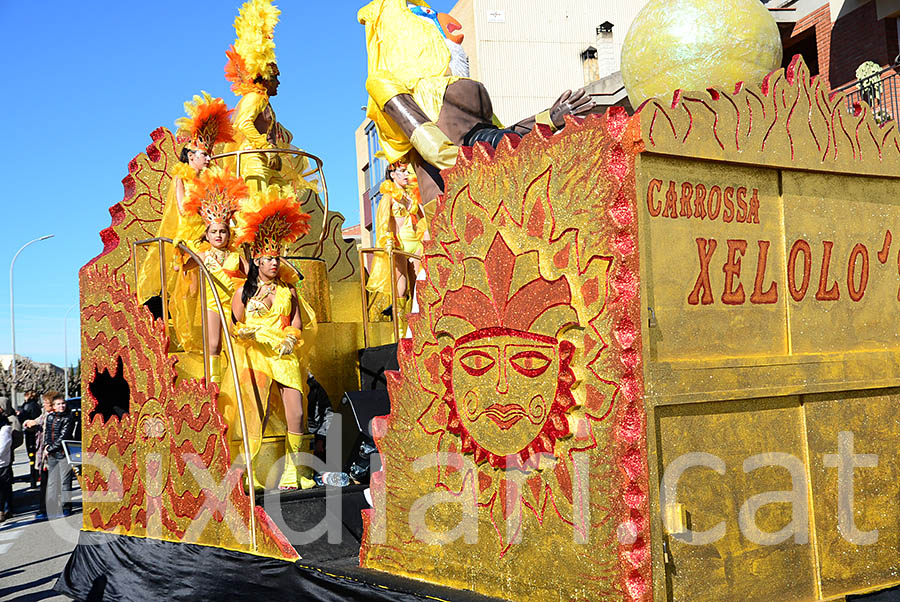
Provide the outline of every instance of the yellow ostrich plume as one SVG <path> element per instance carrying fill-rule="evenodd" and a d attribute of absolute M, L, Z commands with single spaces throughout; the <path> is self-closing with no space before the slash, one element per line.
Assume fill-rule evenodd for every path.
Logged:
<path fill-rule="evenodd" d="M 276 62 L 274 38 L 274 29 L 281 11 L 272 4 L 270 0 L 249 0 L 241 8 L 234 24 L 237 37 L 232 47 L 226 53 L 228 60 L 225 68 L 226 78 L 232 82 L 232 89 L 239 95 L 260 87 L 253 82 L 257 77 L 270 78 L 273 73 L 272 67 Z"/>

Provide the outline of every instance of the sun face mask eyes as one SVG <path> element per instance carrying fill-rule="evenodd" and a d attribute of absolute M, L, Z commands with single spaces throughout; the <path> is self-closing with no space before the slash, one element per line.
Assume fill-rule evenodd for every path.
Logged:
<path fill-rule="evenodd" d="M 496 363 L 493 357 L 489 354 L 483 351 L 477 350 L 473 350 L 460 357 L 459 361 L 465 371 L 472 376 L 479 376 L 484 374 L 490 370 Z"/>
<path fill-rule="evenodd" d="M 517 353 L 510 358 L 510 363 L 515 370 L 526 377 L 534 378 L 544 373 L 550 365 L 551 361 L 547 356 L 542 353 L 537 351 L 530 350 Z"/>

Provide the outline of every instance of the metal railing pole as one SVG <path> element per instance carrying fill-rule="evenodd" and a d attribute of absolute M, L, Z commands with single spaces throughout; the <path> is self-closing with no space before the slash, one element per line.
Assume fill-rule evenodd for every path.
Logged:
<path fill-rule="evenodd" d="M 398 319 L 399 309 L 397 305 L 397 287 L 395 271 L 394 256 L 394 250 L 390 243 L 387 247 L 388 258 L 389 256 L 391 291 L 392 323 L 392 327 L 395 343 L 399 341 L 399 321 Z"/>
<path fill-rule="evenodd" d="M 324 245 L 325 238 L 327 234 L 326 230 L 328 222 L 329 202 L 329 198 L 326 179 L 324 173 L 323 165 L 321 161 L 318 157 L 313 158 L 316 162 L 318 167 L 322 185 L 323 201 L 323 215 L 322 232 L 320 235 L 318 243 L 314 253 L 317 255 L 322 253 Z"/>
<path fill-rule="evenodd" d="M 241 390 L 240 382 L 237 372 L 237 363 L 229 330 L 225 328 L 224 333 L 226 346 L 231 364 L 231 372 L 238 405 L 247 476 L 250 501 L 249 526 L 251 534 L 251 545 L 253 550 L 257 550 L 255 507 L 256 503 L 255 480 L 253 466 L 253 458 L 251 452 L 244 405 Z M 216 287 L 210 286 L 216 305 L 223 320 L 225 319 L 224 310 Z M 205 266 L 200 266 L 205 275 L 209 277 L 205 270 Z"/>
<path fill-rule="evenodd" d="M 243 400 L 240 383 L 236 368 L 237 364 L 229 329 L 224 329 L 226 346 L 231 366 L 231 371 L 239 413 L 248 483 L 250 501 L 249 524 L 251 539 L 251 545 L 253 550 L 257 549 L 255 508 L 256 504 L 255 482 L 252 458 Z M 223 321 L 226 315 L 217 290 L 212 282 L 212 278 L 205 266 L 197 255 L 182 243 L 177 247 L 187 253 L 197 263 L 203 277 L 202 285 L 205 290 L 208 282 L 214 298 L 216 307 Z M 206 365 L 206 357 L 203 361 Z"/>
<path fill-rule="evenodd" d="M 209 322 L 206 305 L 207 305 L 206 283 L 205 278 L 201 278 L 200 287 L 200 302 L 202 341 L 204 372 L 204 378 L 207 385 L 210 383 L 210 368 L 209 364 L 210 360 L 208 336 L 209 326 Z M 219 317 L 224 320 L 224 316 Z"/>
<path fill-rule="evenodd" d="M 364 341 L 364 348 L 369 348 L 369 325 L 368 312 L 367 293 L 364 264 L 364 253 L 362 247 L 358 247 L 359 262 L 360 270 L 359 270 L 361 297 L 362 318 Z"/>
<path fill-rule="evenodd" d="M 158 247 L 158 252 L 160 259 L 160 276 L 162 305 L 162 314 L 163 322 L 166 327 L 166 332 L 168 332 L 168 307 L 167 284 L 165 269 L 165 256 L 163 239 L 157 239 Z"/>
<path fill-rule="evenodd" d="M 363 272 L 364 262 L 364 254 L 372 254 L 383 253 L 388 254 L 388 258 L 390 265 L 391 293 L 392 320 L 392 324 L 394 335 L 394 342 L 399 341 L 399 323 L 397 315 L 398 311 L 396 305 L 396 283 L 393 260 L 395 255 L 404 257 L 408 259 L 421 259 L 421 255 L 393 249 L 392 245 L 385 249 L 376 247 L 366 248 L 358 246 L 361 270 L 360 273 L 360 284 L 361 288 L 364 334 L 364 341 L 368 347 L 368 305 L 366 301 L 366 295 L 365 278 Z"/>

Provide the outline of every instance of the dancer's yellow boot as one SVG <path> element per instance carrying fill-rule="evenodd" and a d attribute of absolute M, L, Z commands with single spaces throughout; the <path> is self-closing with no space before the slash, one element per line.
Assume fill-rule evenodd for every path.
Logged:
<path fill-rule="evenodd" d="M 408 317 L 409 309 L 411 305 L 410 301 L 407 297 L 397 298 L 397 305 L 395 309 L 397 312 L 396 317 L 398 324 L 398 329 L 402 338 L 408 327 Z"/>
<path fill-rule="evenodd" d="M 314 470 L 309 466 L 305 464 L 297 467 L 298 482 L 301 489 L 309 489 L 315 487 L 316 483 L 314 479 Z M 301 446 L 302 451 L 312 455 L 314 449 L 315 435 L 309 434 L 302 435 Z"/>
<path fill-rule="evenodd" d="M 209 358 L 209 367 L 210 381 L 217 384 L 221 383 L 222 376 L 221 371 L 221 355 L 211 355 Z"/>
<path fill-rule="evenodd" d="M 312 469 L 307 466 L 297 466 L 294 455 L 300 452 L 311 453 L 310 445 L 315 436 L 287 432 L 285 438 L 285 462 L 284 471 L 279 483 L 279 490 L 308 489 L 315 486 L 315 482 L 312 478 Z"/>

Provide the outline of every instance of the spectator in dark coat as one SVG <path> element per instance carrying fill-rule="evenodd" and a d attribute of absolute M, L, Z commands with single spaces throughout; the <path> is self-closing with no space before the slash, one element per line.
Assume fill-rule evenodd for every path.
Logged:
<path fill-rule="evenodd" d="M 41 398 L 43 407 L 40 415 L 37 419 L 26 420 L 23 425 L 27 437 L 29 431 L 34 433 L 35 439 L 35 449 L 33 461 L 34 467 L 39 477 L 40 488 L 39 497 L 39 510 L 34 519 L 39 520 L 47 520 L 46 495 L 48 480 L 48 472 L 46 455 L 46 447 L 43 440 L 44 427 L 48 416 L 53 413 L 51 393 L 45 393 Z"/>
<path fill-rule="evenodd" d="M 37 391 L 30 390 L 25 393 L 23 406 L 17 411 L 17 416 L 23 425 L 27 422 L 37 419 L 41 416 L 41 405 Z M 35 459 L 37 446 L 36 441 L 37 430 L 26 428 L 24 441 L 30 462 L 30 485 L 32 489 L 36 487 L 39 475 L 39 470 L 36 466 Z"/>
<path fill-rule="evenodd" d="M 53 412 L 46 419 L 43 435 L 48 468 L 48 480 L 46 504 L 49 517 L 54 518 L 71 515 L 70 502 L 73 472 L 66 458 L 63 446 L 63 441 L 72 439 L 75 426 L 75 418 L 68 409 L 63 394 L 54 391 L 51 395 L 53 407 Z"/>

